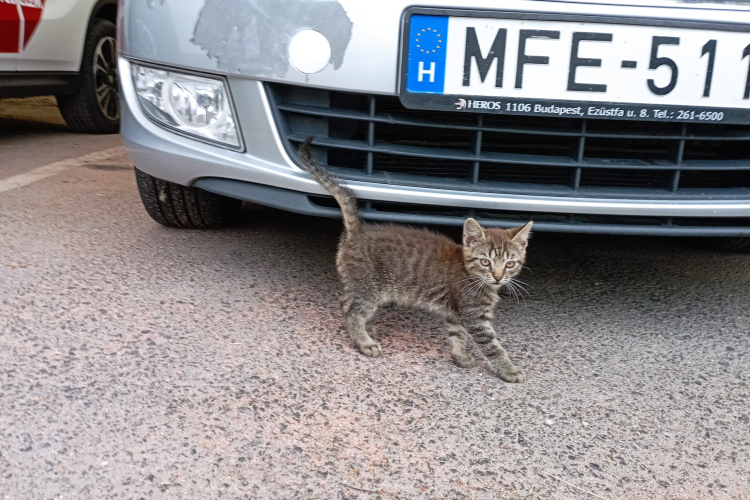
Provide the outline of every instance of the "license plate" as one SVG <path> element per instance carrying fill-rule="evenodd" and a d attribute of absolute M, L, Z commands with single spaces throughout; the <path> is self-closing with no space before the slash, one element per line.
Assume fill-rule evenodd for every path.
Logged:
<path fill-rule="evenodd" d="M 406 108 L 563 117 L 688 122 L 750 123 L 750 26 L 691 22 L 504 12 L 484 13 L 413 8 L 406 13 L 404 20 L 400 98 Z"/>

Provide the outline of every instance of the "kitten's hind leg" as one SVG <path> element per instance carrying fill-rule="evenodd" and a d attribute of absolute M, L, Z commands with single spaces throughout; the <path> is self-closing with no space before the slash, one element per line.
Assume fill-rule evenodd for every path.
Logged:
<path fill-rule="evenodd" d="M 352 299 L 343 301 L 345 303 L 344 312 L 346 316 L 347 328 L 352 341 L 356 344 L 362 354 L 371 357 L 376 357 L 380 356 L 382 350 L 381 345 L 377 342 L 368 334 L 368 330 L 372 331 L 372 327 L 371 320 L 379 305 L 377 300 L 354 297 Z"/>
<path fill-rule="evenodd" d="M 460 367 L 467 368 L 475 366 L 477 362 L 475 358 L 470 352 L 468 347 L 469 337 L 469 333 L 463 326 L 449 319 L 446 322 L 449 338 L 451 345 L 451 355 L 455 364 Z"/>

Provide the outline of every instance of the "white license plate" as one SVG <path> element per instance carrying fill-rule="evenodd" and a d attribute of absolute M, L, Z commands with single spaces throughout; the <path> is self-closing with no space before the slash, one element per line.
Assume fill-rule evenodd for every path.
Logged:
<path fill-rule="evenodd" d="M 405 15 L 400 98 L 407 108 L 438 109 L 473 112 L 616 119 L 735 123 L 750 123 L 750 26 L 691 22 L 502 12 L 472 13 L 414 8 Z"/>

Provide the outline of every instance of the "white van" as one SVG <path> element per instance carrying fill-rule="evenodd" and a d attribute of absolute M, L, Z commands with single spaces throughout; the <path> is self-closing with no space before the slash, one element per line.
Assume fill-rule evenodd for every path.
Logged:
<path fill-rule="evenodd" d="M 55 95 L 61 112 L 67 123 L 74 131 L 86 133 L 116 133 L 119 129 L 120 110 L 118 77 L 116 59 L 116 36 L 117 0 L 0 0 L 0 98 Z"/>

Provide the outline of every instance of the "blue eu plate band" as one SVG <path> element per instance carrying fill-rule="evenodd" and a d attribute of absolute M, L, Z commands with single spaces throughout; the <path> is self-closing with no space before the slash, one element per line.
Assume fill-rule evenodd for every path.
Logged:
<path fill-rule="evenodd" d="M 407 78 L 407 91 L 417 93 L 428 93 L 443 94 L 444 86 L 449 18 L 448 16 L 413 15 L 410 20 L 408 65 Z"/>

